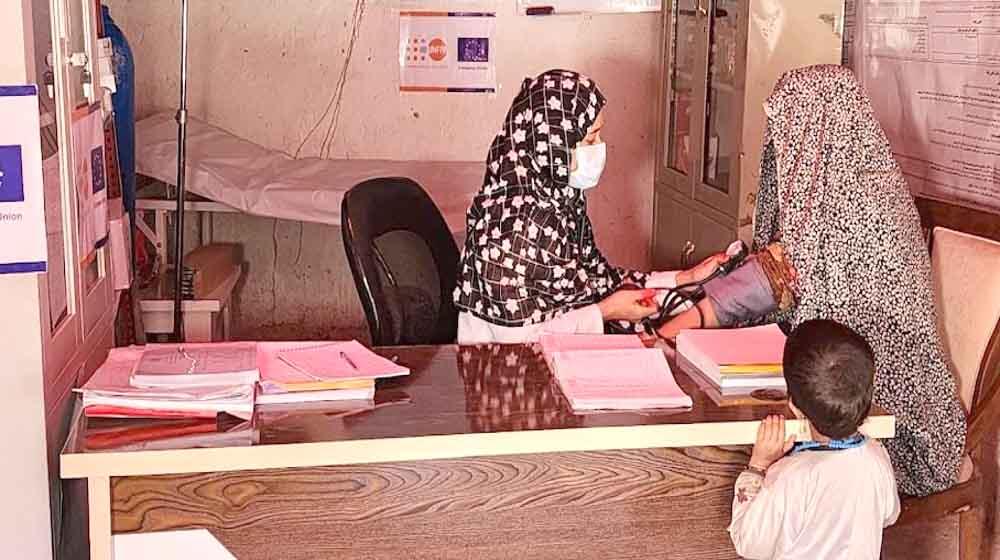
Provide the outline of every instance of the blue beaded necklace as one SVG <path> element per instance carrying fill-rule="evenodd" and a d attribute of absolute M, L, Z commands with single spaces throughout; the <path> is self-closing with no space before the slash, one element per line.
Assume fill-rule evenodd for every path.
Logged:
<path fill-rule="evenodd" d="M 794 454 L 806 451 L 834 451 L 855 448 L 864 445 L 868 438 L 859 432 L 853 435 L 842 439 L 833 439 L 827 442 L 805 441 L 795 443 L 789 454 Z"/>

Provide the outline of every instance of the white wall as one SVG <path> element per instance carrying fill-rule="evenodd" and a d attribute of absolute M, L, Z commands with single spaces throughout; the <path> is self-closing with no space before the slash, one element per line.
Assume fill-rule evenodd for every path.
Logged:
<path fill-rule="evenodd" d="M 51 557 L 48 479 L 46 451 L 40 300 L 38 277 L 33 275 L 0 276 L 0 306 L 3 310 L 4 321 L 0 321 L 0 354 L 3 358 L 3 367 L 0 371 L 0 439 L 3 443 L 3 458 L 0 462 L 0 478 L 3 500 L 0 504 L 0 557 L 42 559 Z M 30 0 L 5 0 L 0 3 L 0 84 L 23 84 L 31 81 L 34 66 L 31 38 Z"/>
<path fill-rule="evenodd" d="M 643 268 L 649 261 L 659 22 L 660 14 L 641 14 L 529 18 L 515 15 L 515 0 L 496 0 L 498 37 L 495 42 L 501 91 L 495 96 L 460 94 L 398 94 L 398 21 L 392 0 L 368 0 L 346 86 L 331 157 L 481 161 L 522 78 L 556 66 L 589 72 L 609 98 L 607 138 L 610 158 L 603 185 L 591 194 L 591 216 L 604 251 L 619 264 Z M 329 101 L 343 63 L 354 0 L 218 0 L 191 3 L 189 106 L 193 115 L 268 147 L 294 153 Z M 244 241 L 252 265 L 239 299 L 238 321 L 246 325 L 299 322 L 306 333 L 323 333 L 329 326 L 363 324 L 337 229 L 245 217 L 221 217 L 216 220 L 217 238 Z M 178 82 L 179 4 L 177 0 L 108 0 L 113 16 L 130 39 L 137 65 L 137 104 L 140 117 L 158 110 L 176 108 Z M 302 149 L 302 155 L 318 155 L 320 142 L 315 138 Z M 299 233 L 305 232 L 300 256 Z"/>

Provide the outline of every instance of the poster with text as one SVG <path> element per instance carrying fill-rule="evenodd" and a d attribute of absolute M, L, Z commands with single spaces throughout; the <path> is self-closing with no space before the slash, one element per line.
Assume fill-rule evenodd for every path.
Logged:
<path fill-rule="evenodd" d="M 400 67 L 400 92 L 475 93 L 494 93 L 496 88 L 495 44 L 493 40 L 496 18 L 494 12 L 446 12 L 402 11 L 400 15 L 399 61 Z"/>
<path fill-rule="evenodd" d="M 593 13 L 624 13 L 653 12 L 662 10 L 662 0 L 518 0 L 518 11 L 523 14 L 530 15 L 547 15 Z"/>
<path fill-rule="evenodd" d="M 107 241 L 108 231 L 107 181 L 105 172 L 104 133 L 103 119 L 99 103 L 76 111 L 73 116 L 72 137 L 73 142 L 74 182 L 77 194 L 80 257 L 84 260 Z"/>
<path fill-rule="evenodd" d="M 47 267 L 47 247 L 40 135 L 40 128 L 37 87 L 33 85 L 0 86 L 0 171 L 0 274 L 45 272 Z"/>
<path fill-rule="evenodd" d="M 1000 1 L 916 0 L 865 0 L 858 3 L 858 22 L 863 39 L 861 53 L 854 53 L 856 68 L 872 100 L 875 113 L 889 137 L 893 150 L 913 193 L 1000 212 Z"/>

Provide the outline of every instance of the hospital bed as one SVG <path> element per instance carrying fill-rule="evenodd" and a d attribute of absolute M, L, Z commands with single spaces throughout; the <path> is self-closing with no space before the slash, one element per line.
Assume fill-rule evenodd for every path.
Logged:
<path fill-rule="evenodd" d="M 196 196 L 185 205 L 186 212 L 197 214 L 201 222 L 201 243 L 211 242 L 211 214 L 219 212 L 240 212 L 259 216 L 340 226 L 341 203 L 345 192 L 362 181 L 380 177 L 408 177 L 420 184 L 429 194 L 441 211 L 452 232 L 461 235 L 464 231 L 465 213 L 483 181 L 484 165 L 480 162 L 405 161 L 361 159 L 332 160 L 315 158 L 294 159 L 279 151 L 271 150 L 198 120 L 189 117 L 188 129 L 186 189 Z M 172 186 L 176 181 L 177 126 L 172 113 L 159 113 L 136 123 L 136 169 L 138 174 Z M 146 196 L 141 188 L 137 200 L 137 227 L 155 244 L 161 264 L 167 262 L 167 230 L 169 215 L 177 209 L 175 201 L 164 196 Z M 147 218 L 152 213 L 152 228 Z"/>
<path fill-rule="evenodd" d="M 273 218 L 340 226 L 342 197 L 352 187 L 368 179 L 383 177 L 408 177 L 420 184 L 439 207 L 450 229 L 460 241 L 464 233 L 465 212 L 482 184 L 484 164 L 475 162 L 437 162 L 417 161 L 294 159 L 281 152 L 266 148 L 198 120 L 188 118 L 186 197 L 185 214 L 200 220 L 200 243 L 212 243 L 212 216 L 217 213 L 242 213 Z M 157 273 L 165 273 L 168 261 L 168 225 L 177 206 L 170 189 L 176 182 L 177 126 L 172 113 L 160 113 L 136 123 L 136 170 L 140 177 L 136 203 L 136 227 L 154 244 L 157 254 Z M 184 301 L 186 339 L 190 342 L 228 339 L 230 328 L 228 304 L 242 273 L 238 268 L 217 294 L 202 301 Z M 162 277 L 139 296 L 145 332 L 149 335 L 164 335 L 173 332 L 173 306 L 171 284 Z"/>

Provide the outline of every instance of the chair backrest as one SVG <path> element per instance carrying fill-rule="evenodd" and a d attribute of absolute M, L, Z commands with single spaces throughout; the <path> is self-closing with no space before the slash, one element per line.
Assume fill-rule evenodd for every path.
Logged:
<path fill-rule="evenodd" d="M 457 328 L 457 311 L 452 300 L 459 258 L 457 245 L 438 208 L 422 188 L 412 180 L 404 178 L 379 178 L 360 183 L 346 193 L 342 205 L 342 228 L 345 250 L 368 323 L 373 345 L 388 346 L 414 344 L 443 344 L 455 342 Z"/>
<path fill-rule="evenodd" d="M 972 235 L 936 226 L 932 234 L 932 267 L 942 333 L 958 381 L 961 399 L 967 410 L 974 416 L 994 393 L 1000 379 L 1000 243 Z"/>

